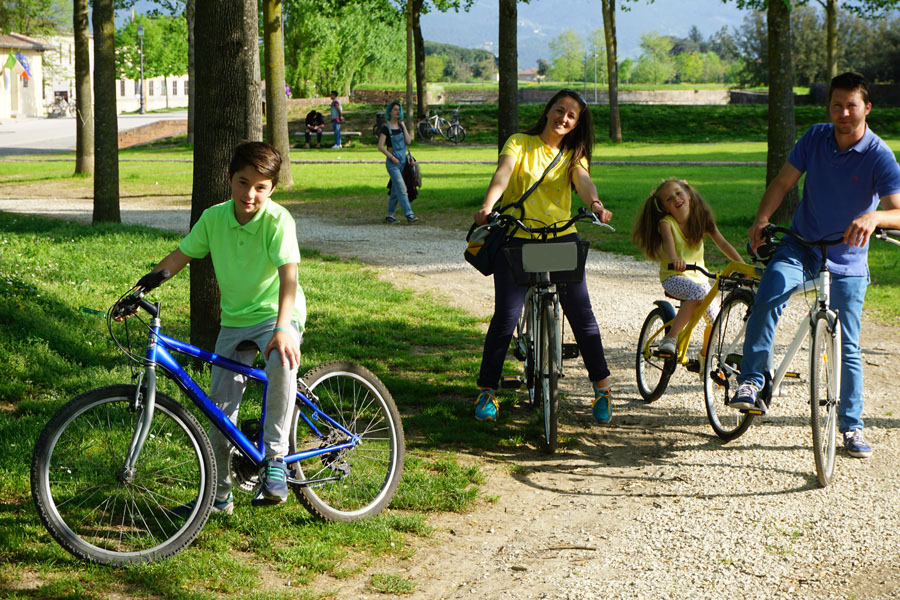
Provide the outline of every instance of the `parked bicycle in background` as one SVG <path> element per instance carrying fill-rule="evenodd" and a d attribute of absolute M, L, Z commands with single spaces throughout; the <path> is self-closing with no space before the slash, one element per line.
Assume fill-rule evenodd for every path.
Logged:
<path fill-rule="evenodd" d="M 452 121 L 440 116 L 436 110 L 432 109 L 426 117 L 418 121 L 416 125 L 416 130 L 420 138 L 427 140 L 432 140 L 436 134 L 456 144 L 460 143 L 465 140 L 466 135 L 466 131 L 459 121 L 459 106 L 453 112 L 453 117 Z"/>

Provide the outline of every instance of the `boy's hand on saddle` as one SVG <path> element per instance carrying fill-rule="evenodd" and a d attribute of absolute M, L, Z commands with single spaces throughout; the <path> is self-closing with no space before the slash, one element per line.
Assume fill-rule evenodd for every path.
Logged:
<path fill-rule="evenodd" d="M 279 352 L 283 366 L 288 366 L 292 369 L 299 365 L 300 355 L 300 350 L 294 337 L 287 331 L 280 331 L 274 331 L 270 341 L 267 345 L 263 353 L 267 360 L 271 351 L 275 350 Z"/>

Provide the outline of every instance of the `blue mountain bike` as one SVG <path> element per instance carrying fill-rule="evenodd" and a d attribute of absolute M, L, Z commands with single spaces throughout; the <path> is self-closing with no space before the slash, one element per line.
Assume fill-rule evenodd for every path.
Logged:
<path fill-rule="evenodd" d="M 237 489 L 252 490 L 264 455 L 262 437 L 265 409 L 266 371 L 210 353 L 161 333 L 160 304 L 147 301 L 143 295 L 159 285 L 168 275 L 160 272 L 154 282 L 130 289 L 107 312 L 107 326 L 114 342 L 129 358 L 142 365 L 130 384 L 101 387 L 84 393 L 64 405 L 45 426 L 36 443 L 31 464 L 31 492 L 41 520 L 55 540 L 75 556 L 94 562 L 117 565 L 161 560 L 180 552 L 196 538 L 209 518 L 215 495 L 217 467 L 208 437 L 195 416 L 175 400 L 157 390 L 157 366 L 235 447 L 230 467 Z M 405 444 L 400 417 L 389 391 L 371 371 L 350 362 L 334 361 L 314 367 L 300 379 L 287 456 L 289 483 L 298 499 L 314 516 L 330 521 L 351 521 L 379 514 L 393 499 L 403 471 Z M 234 425 L 171 355 L 173 351 L 242 375 L 263 384 L 263 410 L 261 418 Z M 113 321 L 140 309 L 151 315 L 149 323 L 141 320 L 148 335 L 145 355 L 136 354 L 115 336 Z"/>

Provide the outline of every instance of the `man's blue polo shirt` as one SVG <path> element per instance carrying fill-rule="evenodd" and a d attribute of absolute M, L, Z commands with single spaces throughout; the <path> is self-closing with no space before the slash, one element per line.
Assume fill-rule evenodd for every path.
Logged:
<path fill-rule="evenodd" d="M 788 162 L 806 175 L 801 202 L 795 212 L 791 229 L 806 239 L 814 240 L 839 237 L 854 219 L 877 208 L 881 196 L 900 193 L 900 167 L 891 149 L 867 127 L 863 138 L 848 150 L 840 151 L 835 140 L 833 123 L 815 124 L 799 139 L 789 155 Z M 868 246 L 860 248 L 841 244 L 828 249 L 828 267 L 834 274 L 868 276 L 867 256 Z"/>

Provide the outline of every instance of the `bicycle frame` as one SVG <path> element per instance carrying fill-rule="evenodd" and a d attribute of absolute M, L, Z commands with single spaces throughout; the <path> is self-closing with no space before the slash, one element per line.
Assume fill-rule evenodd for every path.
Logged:
<path fill-rule="evenodd" d="M 526 344 L 530 344 L 532 348 L 533 363 L 532 368 L 542 364 L 540 354 L 542 346 L 539 342 L 540 329 L 539 325 L 540 311 L 543 297 L 552 296 L 554 323 L 556 330 L 556 353 L 557 361 L 556 368 L 558 373 L 562 375 L 562 343 L 559 296 L 557 288 L 555 283 L 550 282 L 549 273 L 538 273 L 536 282 L 528 287 L 526 295 L 523 313 L 518 323 L 515 336 L 516 342 L 522 355 L 527 356 Z"/>
<path fill-rule="evenodd" d="M 144 414 L 137 427 L 130 451 L 125 461 L 124 472 L 128 473 L 133 469 L 152 421 L 155 396 L 156 366 L 161 366 L 167 375 L 191 400 L 210 421 L 236 448 L 257 466 L 266 458 L 262 448 L 262 429 L 257 447 L 244 434 L 207 395 L 173 357 L 171 351 L 182 354 L 245 376 L 264 384 L 261 423 L 265 422 L 265 400 L 268 380 L 265 371 L 201 349 L 161 333 L 159 318 L 154 318 L 151 322 L 146 358 L 147 393 Z M 313 414 L 311 419 L 303 411 L 299 412 L 305 423 L 317 436 L 324 437 L 313 422 L 321 419 L 347 436 L 349 441 L 286 455 L 283 460 L 287 464 L 354 447 L 359 443 L 359 436 L 353 434 L 321 410 L 298 389 L 297 400 Z M 289 478 L 292 483 L 318 483 L 325 480 L 300 481 Z"/>

